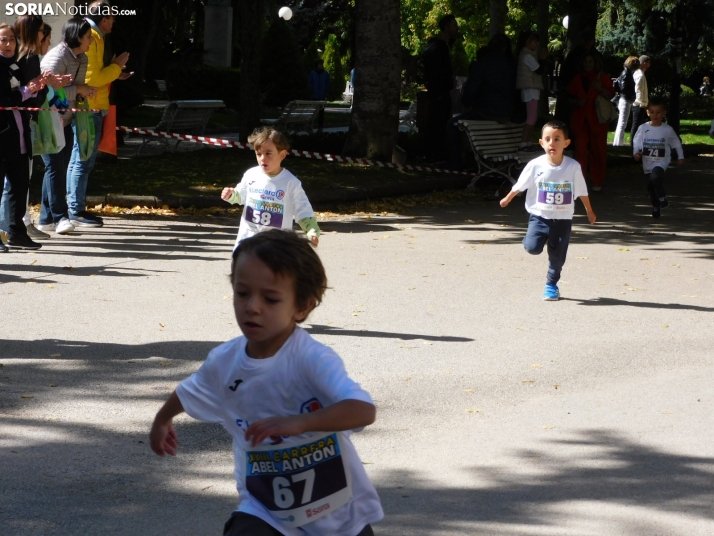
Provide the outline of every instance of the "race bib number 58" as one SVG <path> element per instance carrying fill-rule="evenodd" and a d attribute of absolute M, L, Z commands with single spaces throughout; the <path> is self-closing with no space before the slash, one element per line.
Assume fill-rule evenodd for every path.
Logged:
<path fill-rule="evenodd" d="M 289 526 L 298 527 L 321 518 L 347 503 L 352 497 L 351 477 L 348 463 L 343 454 L 338 433 L 332 433 L 309 442 L 282 448 L 272 446 L 260 447 L 246 452 L 245 467 L 245 487 L 251 495 L 268 509 L 275 518 Z"/>
<path fill-rule="evenodd" d="M 249 199 L 244 212 L 244 216 L 246 220 L 257 225 L 270 227 L 281 228 L 283 223 L 284 205 L 280 203 Z"/>

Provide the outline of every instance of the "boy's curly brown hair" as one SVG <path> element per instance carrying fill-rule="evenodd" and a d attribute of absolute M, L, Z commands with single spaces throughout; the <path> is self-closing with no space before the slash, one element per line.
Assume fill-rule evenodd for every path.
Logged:
<path fill-rule="evenodd" d="M 301 309 L 314 309 L 321 301 L 327 286 L 327 280 L 324 268 L 319 257 L 307 240 L 290 231 L 274 229 L 257 234 L 241 241 L 232 256 L 231 281 L 234 280 L 237 261 L 240 254 L 253 254 L 265 264 L 276 275 L 291 277 L 294 281 L 296 305 Z"/>
<path fill-rule="evenodd" d="M 291 149 L 289 140 L 285 134 L 278 130 L 272 127 L 262 127 L 254 130 L 247 139 L 248 143 L 253 146 L 253 150 L 258 150 L 268 139 L 272 140 L 279 152 L 280 151 L 288 151 Z"/>

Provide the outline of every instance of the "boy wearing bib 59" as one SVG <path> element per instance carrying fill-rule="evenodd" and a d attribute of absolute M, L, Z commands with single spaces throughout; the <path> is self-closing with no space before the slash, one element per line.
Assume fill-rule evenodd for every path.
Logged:
<path fill-rule="evenodd" d="M 299 180 L 289 171 L 280 166 L 290 148 L 288 140 L 280 131 L 270 127 L 254 130 L 247 142 L 253 146 L 258 163 L 256 167 L 249 169 L 235 188 L 224 188 L 221 195 L 222 199 L 232 204 L 241 204 L 245 205 L 234 249 L 240 241 L 262 231 L 273 228 L 290 230 L 293 226 L 293 218 L 298 223 L 312 244 L 316 247 L 319 240 L 320 230 L 313 210 Z"/>
<path fill-rule="evenodd" d="M 333 350 L 317 341 L 295 324 L 304 320 L 321 299 L 328 283 L 320 259 L 306 240 L 284 230 L 270 230 L 241 241 L 233 255 L 231 279 L 234 293 L 234 311 L 243 335 L 215 348 L 197 372 L 179 384 L 156 416 L 150 435 L 151 449 L 160 456 L 176 454 L 177 438 L 171 419 L 184 411 L 196 419 L 220 424 L 232 435 L 239 503 L 224 529 L 224 536 L 373 536 L 371 525 L 384 517 L 379 498 L 350 439 L 351 433 L 375 422 L 376 410 L 370 395 L 347 375 L 342 360 Z"/>
<path fill-rule="evenodd" d="M 501 207 L 506 207 L 517 194 L 527 189 L 525 206 L 530 215 L 527 233 L 523 241 L 524 246 L 527 252 L 534 255 L 540 254 L 547 242 L 549 266 L 543 299 L 547 301 L 558 301 L 560 294 L 557 284 L 565 261 L 571 233 L 575 199 L 580 198 L 585 208 L 590 223 L 594 225 L 596 218 L 589 200 L 587 188 L 580 164 L 572 158 L 564 156 L 564 150 L 570 143 L 567 126 L 559 121 L 550 121 L 543 126 L 540 143 L 546 154 L 530 161 L 525 167 L 509 194 L 500 201 Z"/>

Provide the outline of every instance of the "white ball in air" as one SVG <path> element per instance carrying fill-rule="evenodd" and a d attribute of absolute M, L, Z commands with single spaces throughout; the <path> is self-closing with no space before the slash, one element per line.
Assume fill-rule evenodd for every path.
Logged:
<path fill-rule="evenodd" d="M 288 7 L 282 7 L 279 11 L 279 17 L 280 17 L 287 21 L 291 19 L 292 15 L 292 10 Z"/>

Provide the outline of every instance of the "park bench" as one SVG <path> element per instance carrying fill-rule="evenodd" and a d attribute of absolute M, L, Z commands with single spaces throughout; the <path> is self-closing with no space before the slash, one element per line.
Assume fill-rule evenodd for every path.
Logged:
<path fill-rule="evenodd" d="M 168 103 L 165 108 L 161 119 L 156 127 L 151 127 L 151 130 L 172 133 L 188 134 L 202 136 L 209 120 L 215 110 L 226 107 L 222 100 L 179 100 Z M 142 148 L 153 138 L 147 135 L 136 152 L 137 156 Z M 169 144 L 169 139 L 160 138 L 161 143 Z M 177 148 L 181 140 L 177 140 L 173 150 Z"/>
<path fill-rule="evenodd" d="M 296 100 L 288 102 L 278 119 L 267 119 L 261 120 L 265 123 L 273 125 L 277 129 L 286 131 L 288 134 L 301 132 L 305 132 L 311 135 L 314 133 L 314 123 L 320 111 L 324 109 L 326 105 L 326 101 L 317 101 Z"/>
<path fill-rule="evenodd" d="M 409 132 L 416 129 L 417 109 L 417 105 L 416 101 L 411 102 L 408 108 L 404 114 L 400 113 L 399 123 L 399 127 L 404 126 L 408 128 Z"/>
<path fill-rule="evenodd" d="M 500 123 L 493 121 L 459 120 L 458 126 L 466 135 L 475 158 L 477 166 L 477 171 L 468 187 L 473 188 L 479 179 L 486 176 L 494 176 L 501 177 L 509 181 L 511 185 L 515 184 L 514 172 L 531 160 L 542 155 L 543 151 L 525 152 L 518 152 L 519 145 L 522 139 L 524 124 L 508 123 Z"/>

